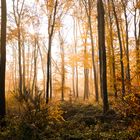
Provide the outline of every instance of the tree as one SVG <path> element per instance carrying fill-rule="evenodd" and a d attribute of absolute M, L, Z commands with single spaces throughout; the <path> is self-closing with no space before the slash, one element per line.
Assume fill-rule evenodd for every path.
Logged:
<path fill-rule="evenodd" d="M 52 43 L 52 39 L 54 32 L 55 25 L 56 19 L 56 13 L 58 4 L 58 0 L 56 0 L 54 3 L 48 2 L 48 6 L 49 10 L 48 8 L 49 13 L 48 18 L 48 46 L 47 61 L 47 75 L 46 90 L 46 103 L 50 102 L 49 101 L 49 93 L 52 94 L 52 88 L 51 90 L 52 85 L 51 80 L 51 55 Z M 50 96 L 52 96 L 51 94 Z"/>
<path fill-rule="evenodd" d="M 109 107 L 108 100 L 107 85 L 106 67 L 106 54 L 105 39 L 105 26 L 104 13 L 104 9 L 102 0 L 98 0 L 97 5 L 98 22 L 98 39 L 99 53 L 100 69 L 100 78 L 101 76 L 100 86 L 103 98 L 103 112 L 106 113 L 108 111 Z"/>
<path fill-rule="evenodd" d="M 62 34 L 61 36 L 61 32 L 59 32 L 60 46 L 61 60 L 61 100 L 64 101 L 64 97 L 65 87 L 65 59 L 64 54 L 65 56 L 64 47 L 64 40 Z"/>
<path fill-rule="evenodd" d="M 85 39 L 84 44 L 84 100 L 87 99 L 89 99 L 89 69 L 87 65 L 88 61 L 87 63 L 88 59 L 88 55 L 87 48 L 87 39 Z"/>
<path fill-rule="evenodd" d="M 98 85 L 98 80 L 96 68 L 95 61 L 95 55 L 94 48 L 93 35 L 92 22 L 91 18 L 93 17 L 91 16 L 92 10 L 92 6 L 93 2 L 90 0 L 87 1 L 87 2 L 84 0 L 83 1 L 85 7 L 88 23 L 90 35 L 91 46 L 92 54 L 92 63 L 93 67 L 94 79 L 95 91 L 96 99 L 97 103 L 99 100 L 98 87 L 97 83 Z"/>
<path fill-rule="evenodd" d="M 134 30 L 135 44 L 135 48 L 136 54 L 135 52 L 136 56 L 136 77 L 137 83 L 139 86 L 140 76 L 140 18 L 139 20 L 140 12 L 140 5 L 139 7 L 140 3 L 139 5 L 140 2 L 137 0 L 136 0 L 134 4 Z"/>
<path fill-rule="evenodd" d="M 6 113 L 5 97 L 5 79 L 6 63 L 6 31 L 7 15 L 6 4 L 6 0 L 1 0 L 1 39 L 0 54 L 0 118 L 4 118 L 4 117 Z"/>
<path fill-rule="evenodd" d="M 115 61 L 114 45 L 114 41 L 113 30 L 113 21 L 112 17 L 113 15 L 111 9 L 111 5 L 110 0 L 108 0 L 107 3 L 107 10 L 108 8 L 106 19 L 107 17 L 106 21 L 107 20 L 106 22 L 107 26 L 106 24 L 107 28 L 107 37 L 106 41 L 108 46 L 109 64 L 110 70 L 110 74 L 111 78 L 109 79 L 112 85 L 111 85 L 113 88 L 114 95 L 117 99 L 117 91 L 116 76 Z"/>
<path fill-rule="evenodd" d="M 111 0 L 114 14 L 116 25 L 117 29 L 117 33 L 119 42 L 120 52 L 120 58 L 121 72 L 121 77 L 122 91 L 122 97 L 124 97 L 125 93 L 125 88 L 124 75 L 124 71 L 123 56 L 123 48 L 122 44 L 121 35 L 119 23 L 118 18 L 115 7 L 114 2 L 114 0 Z"/>
<path fill-rule="evenodd" d="M 22 46 L 23 48 L 22 44 L 21 35 L 22 32 L 21 31 L 22 29 L 21 24 L 22 26 L 21 22 L 22 16 L 24 12 L 23 13 L 24 4 L 25 0 L 22 0 L 21 7 L 19 6 L 19 2 L 21 1 L 17 0 L 16 4 L 15 5 L 15 0 L 11 0 L 13 1 L 13 10 L 14 18 L 16 25 L 17 31 L 18 51 L 18 58 L 19 74 L 19 92 L 21 96 L 24 90 L 23 88 L 25 87 L 25 83 L 22 81 L 24 81 L 23 78 L 24 80 L 22 69 Z M 24 72 L 24 69 L 23 70 Z"/>
<path fill-rule="evenodd" d="M 77 36 L 77 20 L 74 16 L 73 20 L 74 24 L 73 31 L 74 36 L 73 34 L 74 38 L 74 53 L 76 56 L 77 52 L 77 43 L 78 45 Z M 75 79 L 76 77 L 75 86 L 75 93 L 76 91 L 75 95 L 76 93 L 76 98 L 80 97 L 79 96 L 78 83 L 78 64 L 76 60 L 75 64 L 76 63 L 75 67 L 73 68 L 74 70 L 74 74 L 75 72 L 74 77 Z M 74 12 L 75 13 L 76 13 L 75 9 Z M 74 82 L 74 81 L 73 80 L 73 82 Z"/>
<path fill-rule="evenodd" d="M 128 28 L 128 24 L 129 26 L 128 21 L 127 10 L 126 12 L 127 9 L 126 8 L 128 4 L 129 3 L 125 0 L 121 0 L 123 8 L 125 19 L 125 28 L 126 38 L 125 36 L 126 44 L 126 57 L 127 61 L 126 74 L 126 78 L 128 85 L 127 86 L 129 90 L 130 88 L 131 83 L 130 78 L 131 80 L 130 74 L 130 70 L 129 55 L 129 43 Z"/>

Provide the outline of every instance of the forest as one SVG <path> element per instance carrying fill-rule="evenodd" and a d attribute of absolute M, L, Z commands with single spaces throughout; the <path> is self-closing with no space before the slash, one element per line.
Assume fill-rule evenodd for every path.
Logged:
<path fill-rule="evenodd" d="M 0 64 L 0 140 L 140 140 L 140 0 L 1 0 L 0 7 Z"/>

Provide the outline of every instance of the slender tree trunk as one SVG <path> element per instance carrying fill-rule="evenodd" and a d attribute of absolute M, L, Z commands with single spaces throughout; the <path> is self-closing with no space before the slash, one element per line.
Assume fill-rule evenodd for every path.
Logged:
<path fill-rule="evenodd" d="M 75 93 L 75 67 L 73 65 L 72 70 L 72 84 L 73 94 L 74 98 L 76 96 Z"/>
<path fill-rule="evenodd" d="M 30 47 L 28 43 L 28 48 L 27 61 L 27 86 L 29 90 L 30 88 Z"/>
<path fill-rule="evenodd" d="M 47 61 L 47 81 L 46 85 L 47 83 L 46 88 L 46 103 L 50 102 L 49 101 L 49 96 L 50 90 L 49 92 L 50 87 L 49 89 L 50 85 L 49 82 L 50 84 L 50 68 L 51 54 L 51 42 L 52 38 L 53 37 L 49 36 L 49 40 L 48 45 L 49 49 L 48 47 Z"/>
<path fill-rule="evenodd" d="M 76 60 L 75 72 L 75 76 L 76 80 L 75 85 L 76 83 L 76 98 L 80 97 L 79 96 L 78 81 L 78 64 Z M 76 46 L 78 45 L 75 45 L 75 53 L 77 56 L 77 51 Z"/>
<path fill-rule="evenodd" d="M 136 48 L 136 57 L 137 61 L 136 59 L 137 67 L 137 77 L 138 85 L 140 85 L 140 20 L 139 23 L 139 29 L 138 27 L 139 31 L 137 41 L 136 45 L 137 43 Z"/>
<path fill-rule="evenodd" d="M 25 53 L 24 42 L 22 46 L 22 51 L 23 63 L 23 78 L 22 76 L 23 82 L 23 89 L 22 90 L 24 94 L 25 92 L 25 87 L 26 89 L 25 84 L 25 73 L 26 75 L 25 70 L 25 66 L 26 68 L 25 63 Z"/>
<path fill-rule="evenodd" d="M 49 95 L 50 93 L 52 97 L 52 81 L 51 66 L 51 55 L 52 41 L 53 36 L 54 32 L 54 29 L 56 17 L 56 13 L 58 2 L 58 0 L 56 0 L 55 2 L 54 9 L 54 13 L 53 11 L 52 15 L 49 16 L 48 32 L 49 37 L 48 38 L 48 47 L 47 62 L 47 74 L 46 89 L 46 103 L 50 102 L 49 101 Z"/>
<path fill-rule="evenodd" d="M 117 28 L 117 32 L 119 41 L 120 49 L 120 57 L 121 71 L 121 75 L 122 89 L 122 97 L 126 96 L 125 95 L 125 89 L 124 76 L 124 71 L 123 58 L 123 51 L 121 37 L 120 29 L 117 15 L 115 7 L 114 2 L 115 1 L 111 0 L 112 2 L 113 10 L 116 23 Z"/>
<path fill-rule="evenodd" d="M 115 57 L 113 43 L 113 32 L 112 34 L 113 28 L 112 27 L 113 25 L 111 15 L 110 11 L 111 13 L 110 8 L 110 0 L 108 0 L 108 10 L 109 18 L 109 22 L 110 26 L 109 24 L 110 28 L 109 26 L 110 30 L 109 34 L 110 38 L 111 51 L 112 59 L 111 63 L 112 67 L 112 74 L 113 78 L 112 76 L 113 81 L 111 82 L 113 82 L 114 94 L 115 98 L 117 98 L 117 92 L 116 77 L 115 62 Z"/>
<path fill-rule="evenodd" d="M 38 41 L 36 37 L 35 36 L 34 44 L 35 42 L 34 47 L 34 73 L 32 87 L 32 95 L 36 96 L 36 89 L 37 85 L 36 87 L 37 79 L 37 64 L 38 50 Z"/>
<path fill-rule="evenodd" d="M 84 66 L 84 100 L 88 99 L 89 97 L 89 70 L 86 65 L 85 63 Z M 85 56 L 87 55 L 87 44 L 86 46 L 87 42 L 87 39 L 85 39 L 84 45 L 85 43 L 84 50 L 84 55 L 85 59 L 84 57 L 85 60 L 83 61 L 87 61 Z"/>
<path fill-rule="evenodd" d="M 84 82 L 84 100 L 88 99 L 89 97 L 89 70 L 90 69 L 84 68 L 84 77 L 85 75 Z"/>
<path fill-rule="evenodd" d="M 89 70 L 90 76 L 89 75 L 90 79 L 88 80 L 90 80 L 90 84 L 89 93 L 91 96 L 93 93 L 93 70 L 91 69 Z M 97 67 L 96 66 L 96 68 L 97 68 Z"/>
<path fill-rule="evenodd" d="M 46 91 L 45 87 L 45 83 L 46 79 L 45 80 L 46 75 L 45 77 L 45 72 L 43 62 L 43 58 L 42 53 L 40 47 L 38 49 L 40 56 L 42 69 L 43 77 L 43 86 L 44 98 L 45 96 Z"/>
<path fill-rule="evenodd" d="M 140 84 L 139 80 L 140 81 L 140 24 L 140 20 L 137 20 L 138 15 L 137 14 L 137 9 L 135 9 L 134 20 L 134 29 L 135 41 L 136 49 L 135 47 L 136 53 L 136 76 L 137 84 L 139 85 Z M 139 22 L 138 25 L 139 28 L 138 28 L 137 27 L 137 22 Z M 139 30 L 137 30 L 137 29 L 139 29 Z M 137 34 L 138 31 L 138 35 Z"/>
<path fill-rule="evenodd" d="M 17 60 L 16 54 L 16 50 L 13 46 L 12 50 L 13 52 L 13 62 L 14 66 L 13 70 L 13 74 L 14 80 L 13 78 L 14 83 L 14 87 L 13 90 L 15 91 L 17 88 L 17 76 L 16 75 L 17 71 L 16 66 L 17 63 L 16 58 Z"/>
<path fill-rule="evenodd" d="M 74 20 L 74 26 L 73 30 L 74 40 L 74 54 L 77 55 L 77 22 L 76 18 L 72 19 Z M 78 64 L 76 60 L 75 71 L 75 81 L 76 79 L 75 84 L 75 93 L 76 91 L 75 95 L 76 93 L 76 98 L 80 97 L 79 96 L 79 92 L 78 83 Z"/>
<path fill-rule="evenodd" d="M 0 53 L 0 119 L 3 119 L 5 117 L 6 113 L 5 97 L 5 79 L 6 63 L 6 31 L 7 15 L 6 4 L 6 0 L 1 0 L 1 38 Z M 1 126 L 4 124 L 0 124 Z"/>
<path fill-rule="evenodd" d="M 105 26 L 104 13 L 104 9 L 102 0 L 98 0 L 97 5 L 98 21 L 98 41 L 100 56 L 100 68 L 101 82 L 100 80 L 101 84 L 101 88 L 103 99 L 103 112 L 105 113 L 107 112 L 109 108 L 108 99 L 107 86 L 107 82 L 106 67 L 106 55 L 105 40 Z"/>
<path fill-rule="evenodd" d="M 53 56 L 50 56 L 50 100 L 52 100 L 53 89 L 52 88 L 52 79 L 53 81 L 52 76 L 52 63 L 51 59 L 52 61 L 51 57 Z M 50 53 L 50 55 L 51 55 L 51 54 Z"/>
<path fill-rule="evenodd" d="M 19 72 L 19 91 L 21 96 L 22 94 L 22 83 L 23 85 L 22 80 L 22 64 L 21 63 L 22 59 L 20 58 L 22 57 L 21 53 L 22 55 L 21 50 L 21 33 L 20 29 L 21 31 L 20 26 L 20 22 L 17 26 L 18 32 L 18 58 Z"/>
<path fill-rule="evenodd" d="M 59 33 L 60 45 L 61 61 L 61 100 L 64 101 L 64 97 L 65 83 L 65 66 L 64 53 L 64 41 L 61 35 L 61 33 Z"/>
<path fill-rule="evenodd" d="M 22 1 L 20 8 L 19 7 L 19 2 L 18 0 L 15 7 L 15 0 L 11 0 L 13 1 L 13 9 L 14 17 L 17 28 L 18 43 L 18 58 L 19 72 L 19 94 L 22 95 L 23 91 L 23 85 L 22 70 L 22 50 L 21 46 L 22 48 L 21 35 L 21 16 L 23 12 L 23 9 L 25 0 Z"/>
<path fill-rule="evenodd" d="M 92 51 L 92 63 L 93 67 L 94 79 L 95 91 L 95 95 L 97 96 L 95 96 L 97 103 L 99 100 L 98 85 L 97 82 L 98 84 L 98 79 L 97 75 L 95 62 L 94 55 L 95 55 L 94 50 L 93 34 L 92 30 L 91 17 L 91 0 L 88 0 L 89 11 L 88 14 L 89 12 L 88 18 L 88 22 L 90 30 L 90 36 Z"/>
<path fill-rule="evenodd" d="M 125 31 L 126 35 L 125 41 L 126 43 L 126 50 L 125 48 L 126 54 L 127 63 L 126 72 L 127 85 L 128 84 L 127 86 L 129 91 L 130 89 L 131 82 L 130 79 L 131 79 L 130 74 L 130 69 L 129 56 L 129 42 L 128 29 L 128 19 L 126 11 L 126 4 L 124 0 L 122 0 L 123 10 L 124 10 L 125 22 L 125 29 L 126 33 Z"/>
<path fill-rule="evenodd" d="M 62 68 L 62 74 L 61 78 L 62 82 L 62 98 L 61 98 L 63 102 L 64 100 L 64 93 L 65 79 L 65 73 L 64 60 L 64 49 L 62 44 L 61 49 L 61 55 L 62 61 L 62 65 L 61 70 Z"/>

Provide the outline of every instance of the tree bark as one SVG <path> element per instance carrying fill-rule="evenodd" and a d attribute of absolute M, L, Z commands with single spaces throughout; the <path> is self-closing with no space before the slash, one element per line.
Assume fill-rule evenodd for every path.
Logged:
<path fill-rule="evenodd" d="M 116 77 L 115 62 L 114 45 L 113 47 L 113 31 L 112 33 L 113 29 L 112 27 L 113 25 L 112 18 L 111 17 L 110 0 L 108 0 L 108 8 L 109 22 L 109 26 L 110 30 L 109 33 L 110 39 L 111 51 L 112 59 L 111 63 L 112 67 L 112 77 L 113 81 L 112 81 L 113 83 L 114 95 L 116 99 L 118 95 L 117 96 L 117 92 Z"/>
<path fill-rule="evenodd" d="M 92 51 L 92 62 L 93 68 L 94 78 L 95 92 L 95 97 L 97 103 L 99 100 L 98 86 L 97 82 L 98 84 L 98 79 L 97 75 L 95 62 L 94 55 L 95 55 L 94 50 L 93 35 L 91 21 L 91 0 L 88 0 L 88 5 L 89 9 L 88 16 L 88 21 L 90 32 L 90 36 Z"/>
<path fill-rule="evenodd" d="M 5 117 L 6 113 L 5 97 L 5 80 L 6 64 L 6 31 L 7 17 L 6 2 L 6 0 L 1 0 L 1 38 L 0 53 L 0 119 L 3 119 Z"/>
<path fill-rule="evenodd" d="M 130 90 L 131 81 L 129 80 L 131 79 L 130 74 L 130 70 L 129 55 L 129 43 L 128 28 L 128 17 L 126 11 L 126 2 L 123 0 L 122 0 L 123 10 L 124 10 L 125 22 L 125 26 L 126 36 L 125 40 L 126 44 L 126 50 L 125 48 L 126 54 L 127 63 L 126 72 L 126 77 L 128 90 Z"/>
<path fill-rule="evenodd" d="M 123 57 L 123 51 L 121 37 L 120 29 L 117 15 L 115 7 L 114 2 L 115 1 L 111 0 L 112 2 L 113 10 L 116 24 L 117 28 L 117 32 L 119 41 L 120 51 L 120 57 L 121 71 L 121 77 L 122 91 L 122 97 L 126 96 L 125 95 L 125 89 L 124 76 L 124 70 Z"/>
<path fill-rule="evenodd" d="M 48 40 L 48 46 L 47 61 L 47 74 L 46 89 L 46 103 L 50 102 L 49 101 L 49 97 L 50 95 L 48 94 L 51 94 L 52 97 L 52 83 L 51 68 L 51 54 L 52 42 L 52 38 L 54 33 L 54 29 L 56 17 L 56 13 L 58 2 L 58 0 L 56 0 L 55 3 L 54 8 L 54 12 L 50 14 L 53 14 L 49 16 L 48 32 L 49 37 Z"/>
<path fill-rule="evenodd" d="M 104 9 L 102 0 L 98 0 L 97 5 L 98 21 L 98 43 L 99 47 L 100 59 L 100 68 L 101 82 L 100 80 L 101 84 L 101 88 L 103 99 L 103 113 L 106 113 L 107 112 L 109 108 L 108 99 L 107 86 L 107 82 L 106 67 L 106 54 L 105 39 L 105 26 L 104 13 Z"/>
<path fill-rule="evenodd" d="M 135 40 L 135 44 L 136 48 L 135 46 L 136 56 L 136 74 L 137 86 L 138 84 L 139 86 L 140 82 L 140 20 L 137 19 L 138 14 L 137 16 L 137 10 L 135 7 L 134 21 L 134 30 Z M 138 28 L 137 27 L 137 22 L 139 22 L 138 25 L 139 28 Z M 137 29 L 139 29 L 139 31 L 137 30 Z"/>

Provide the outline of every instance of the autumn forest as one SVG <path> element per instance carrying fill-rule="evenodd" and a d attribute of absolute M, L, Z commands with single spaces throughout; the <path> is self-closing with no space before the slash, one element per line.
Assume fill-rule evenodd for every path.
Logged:
<path fill-rule="evenodd" d="M 0 140 L 140 140 L 140 0 L 1 0 L 0 9 L 1 7 L 0 18 L 0 75 Z"/>

